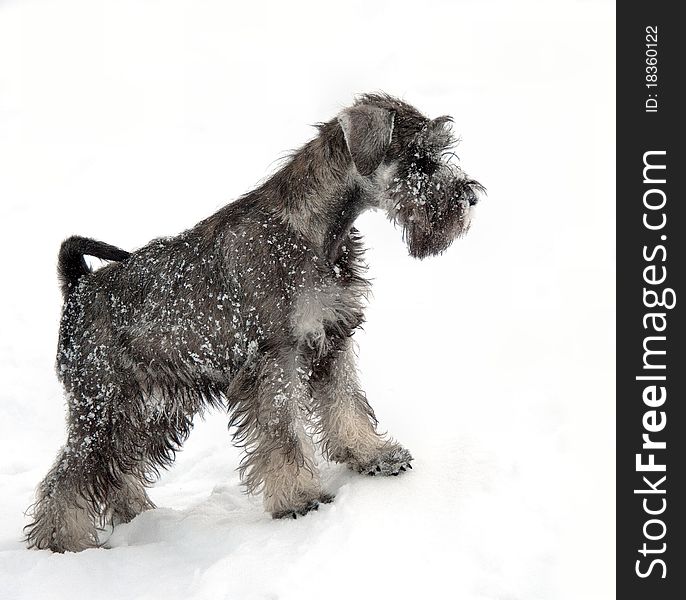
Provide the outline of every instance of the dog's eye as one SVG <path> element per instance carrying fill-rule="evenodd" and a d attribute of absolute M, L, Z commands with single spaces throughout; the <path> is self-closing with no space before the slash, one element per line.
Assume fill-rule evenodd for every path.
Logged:
<path fill-rule="evenodd" d="M 432 175 L 438 169 L 439 163 L 434 157 L 427 153 L 423 152 L 415 155 L 413 162 L 418 170 L 427 175 Z"/>

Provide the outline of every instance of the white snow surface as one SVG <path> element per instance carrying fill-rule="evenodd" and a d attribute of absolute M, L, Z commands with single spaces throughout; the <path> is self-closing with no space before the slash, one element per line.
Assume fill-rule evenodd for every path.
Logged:
<path fill-rule="evenodd" d="M 0 296 L 0 599 L 188 599 L 442 598 L 515 600 L 606 599 L 614 596 L 614 6 L 613 2 L 286 2 L 31 0 L 0 3 L 0 244 L 2 292 Z M 24 512 L 64 438 L 64 401 L 53 371 L 60 303 L 55 271 L 58 243 L 70 234 L 84 234 L 130 249 L 189 227 L 273 172 L 275 160 L 314 135 L 308 124 L 331 118 L 359 92 L 379 90 L 402 96 L 429 115 L 453 114 L 462 168 L 489 188 L 470 233 L 442 256 L 418 262 L 408 257 L 398 231 L 380 214 L 365 214 L 356 224 L 366 238 L 374 288 L 365 329 L 357 334 L 363 383 L 383 427 L 414 453 L 414 470 L 395 478 L 366 478 L 320 461 L 326 489 L 336 494 L 336 502 L 298 520 L 274 521 L 262 509 L 260 499 L 243 495 L 236 471 L 241 452 L 231 446 L 224 413 L 214 412 L 199 420 L 179 459 L 150 492 L 158 507 L 107 533 L 111 547 L 61 555 L 26 549 L 21 541 Z"/>

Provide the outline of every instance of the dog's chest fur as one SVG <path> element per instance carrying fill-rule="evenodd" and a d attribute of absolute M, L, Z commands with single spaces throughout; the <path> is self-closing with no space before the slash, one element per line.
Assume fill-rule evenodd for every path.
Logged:
<path fill-rule="evenodd" d="M 303 290 L 295 300 L 291 317 L 291 328 L 299 347 L 306 351 L 312 351 L 317 357 L 325 354 L 330 348 L 334 340 L 349 336 L 362 322 L 362 305 L 359 291 L 354 288 L 344 286 L 333 280 L 323 282 L 319 285 Z"/>

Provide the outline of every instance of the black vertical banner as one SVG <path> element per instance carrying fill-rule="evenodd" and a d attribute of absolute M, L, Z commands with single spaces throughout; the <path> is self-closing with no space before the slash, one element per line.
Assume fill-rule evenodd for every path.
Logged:
<path fill-rule="evenodd" d="M 686 102 L 684 95 L 686 32 L 677 13 L 678 3 L 657 1 L 641 3 L 617 3 L 617 465 L 617 597 L 657 600 L 686 597 L 686 533 L 683 522 L 686 511 L 686 435 L 684 382 L 686 369 L 684 311 L 686 292 L 683 284 L 686 267 L 686 224 L 684 217 L 686 162 L 683 149 Z"/>

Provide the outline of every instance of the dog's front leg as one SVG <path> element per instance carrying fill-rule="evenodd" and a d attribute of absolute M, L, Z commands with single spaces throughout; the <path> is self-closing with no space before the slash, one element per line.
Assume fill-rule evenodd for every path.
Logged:
<path fill-rule="evenodd" d="M 247 453 L 240 469 L 249 492 L 263 491 L 265 509 L 275 518 L 291 517 L 295 518 L 317 508 L 320 502 L 329 502 L 333 498 L 321 492 L 320 479 L 314 460 L 314 445 L 306 429 L 306 412 L 310 403 L 309 388 L 303 383 L 296 350 L 287 349 L 274 352 L 261 359 L 256 370 L 256 379 L 252 394 L 238 410 L 240 416 L 237 433 L 238 439 L 244 439 Z"/>
<path fill-rule="evenodd" d="M 412 457 L 409 451 L 396 442 L 378 433 L 376 429 L 377 419 L 360 386 L 357 374 L 353 344 L 350 338 L 345 338 L 338 348 L 315 363 L 311 381 L 314 410 L 317 417 L 325 455 L 328 459 L 346 464 L 358 472 L 373 475 L 397 475 L 411 466 Z"/>

